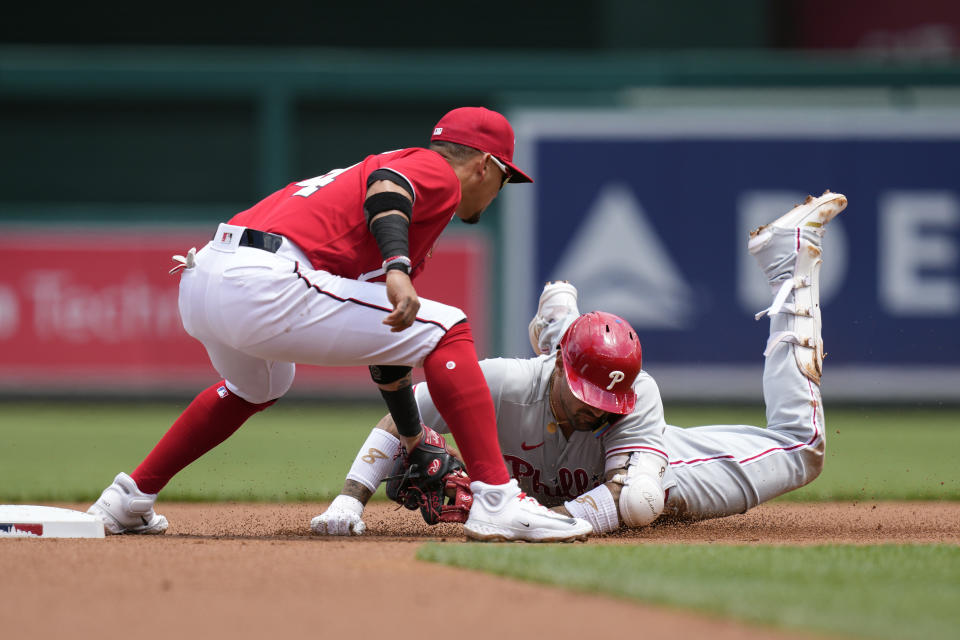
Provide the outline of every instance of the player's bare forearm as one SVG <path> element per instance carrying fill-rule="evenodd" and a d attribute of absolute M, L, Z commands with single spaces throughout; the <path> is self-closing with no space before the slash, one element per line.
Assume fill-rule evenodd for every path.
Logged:
<path fill-rule="evenodd" d="M 390 326 L 392 332 L 402 331 L 412 325 L 420 308 L 420 303 L 416 291 L 408 274 L 400 270 L 392 269 L 386 273 L 387 295 L 388 299 L 393 306 L 391 313 L 383 320 L 383 324 Z"/>
<path fill-rule="evenodd" d="M 615 503 L 619 502 L 620 495 L 623 485 L 617 482 L 613 482 L 613 478 L 618 475 L 627 473 L 627 467 L 621 467 L 609 470 L 606 473 L 606 480 L 605 484 L 610 491 Z"/>
<path fill-rule="evenodd" d="M 347 478 L 341 491 L 341 495 L 352 497 L 358 500 L 361 504 L 365 506 L 373 494 L 367 487 L 358 482 L 348 479 Z"/>
<path fill-rule="evenodd" d="M 607 480 L 604 485 L 610 490 L 613 502 L 617 509 L 618 524 L 621 525 L 625 524 L 619 510 L 619 500 L 623 485 L 618 482 L 613 482 L 612 478 L 619 474 L 626 473 L 626 468 L 624 467 L 623 467 L 607 471 L 606 476 Z"/>
<path fill-rule="evenodd" d="M 383 430 L 395 437 L 399 437 L 399 434 L 392 416 L 388 413 L 377 423 L 376 428 Z"/>

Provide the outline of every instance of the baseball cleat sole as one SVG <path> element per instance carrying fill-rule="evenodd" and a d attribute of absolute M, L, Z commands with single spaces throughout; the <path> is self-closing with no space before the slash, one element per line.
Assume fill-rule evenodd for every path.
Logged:
<path fill-rule="evenodd" d="M 807 228 L 815 230 L 820 230 L 847 207 L 847 199 L 844 194 L 836 193 L 827 190 L 820 196 L 816 198 L 809 194 L 804 202 L 797 205 L 792 209 L 775 220 L 759 227 L 750 232 L 749 236 L 748 249 L 753 250 L 763 246 L 769 237 L 771 229 L 798 229 Z"/>
<path fill-rule="evenodd" d="M 499 532 L 484 533 L 464 530 L 466 541 L 485 542 L 517 542 L 540 543 L 569 543 L 586 541 L 590 534 L 580 534 L 572 536 L 550 536 L 539 538 L 529 538 L 511 537 Z"/>

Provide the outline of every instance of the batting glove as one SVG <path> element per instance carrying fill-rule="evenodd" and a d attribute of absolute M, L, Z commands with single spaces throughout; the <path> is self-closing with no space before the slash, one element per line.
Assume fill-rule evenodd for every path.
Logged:
<path fill-rule="evenodd" d="M 362 535 L 367 528 L 361 517 L 364 506 L 358 499 L 349 496 L 338 495 L 324 513 L 313 518 L 311 522 L 311 529 L 315 534 L 337 536 Z"/>

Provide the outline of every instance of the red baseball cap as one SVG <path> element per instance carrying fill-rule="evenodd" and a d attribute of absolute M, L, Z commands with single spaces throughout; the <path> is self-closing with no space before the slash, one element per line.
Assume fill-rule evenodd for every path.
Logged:
<path fill-rule="evenodd" d="M 491 154 L 511 170 L 510 182 L 516 183 L 533 182 L 532 178 L 520 170 L 513 162 L 515 139 L 513 128 L 502 114 L 482 107 L 460 107 L 445 114 L 435 126 L 431 141 L 445 141 L 463 145 Z"/>

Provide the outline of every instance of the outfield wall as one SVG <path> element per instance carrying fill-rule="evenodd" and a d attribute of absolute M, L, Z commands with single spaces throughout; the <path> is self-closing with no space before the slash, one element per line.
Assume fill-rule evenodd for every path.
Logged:
<path fill-rule="evenodd" d="M 954 165 L 960 154 L 960 118 L 957 110 L 680 108 L 644 109 L 514 110 L 521 156 L 538 180 L 528 189 L 512 189 L 505 195 L 505 301 L 502 318 L 507 352 L 523 352 L 527 343 L 524 329 L 543 281 L 567 279 L 581 287 L 581 310 L 603 309 L 627 317 L 642 338 L 647 369 L 657 378 L 666 396 L 697 400 L 760 397 L 760 369 L 768 322 L 755 323 L 752 315 L 770 305 L 770 290 L 745 248 L 748 232 L 828 187 L 848 195 L 849 209 L 831 224 L 825 242 L 821 289 L 827 357 L 824 376 L 825 398 L 879 400 L 960 399 L 960 190 Z"/>
<path fill-rule="evenodd" d="M 805 195 L 828 187 L 846 192 L 853 204 L 829 235 L 824 288 L 827 351 L 825 398 L 831 399 L 959 402 L 957 188 L 953 175 L 960 108 L 960 64 L 948 59 L 894 61 L 833 53 L 811 54 L 784 51 L 671 53 L 367 52 L 336 50 L 83 49 L 0 46 L 0 229 L 5 240 L 0 277 L 0 393 L 143 393 L 188 390 L 212 373 L 194 344 L 188 370 L 181 370 L 188 344 L 161 349 L 153 330 L 176 332 L 167 258 L 188 248 L 180 239 L 157 246 L 147 267 L 139 254 L 111 260 L 113 247 L 146 244 L 184 232 L 201 244 L 217 223 L 292 179 L 309 177 L 382 149 L 421 144 L 438 115 L 459 104 L 486 104 L 509 113 L 518 126 L 517 162 L 535 173 L 535 185 L 510 187 L 476 229 L 454 228 L 483 247 L 459 280 L 450 269 L 430 268 L 426 277 L 441 277 L 435 297 L 466 307 L 479 334 L 482 355 L 526 355 L 525 328 L 543 279 L 573 278 L 584 291 L 583 305 L 619 311 L 637 325 L 644 339 L 647 368 L 659 378 L 665 398 L 754 401 L 760 397 L 759 361 L 766 328 L 750 319 L 763 305 L 763 292 L 741 250 L 744 231 Z M 306 385 L 304 395 L 368 397 L 371 389 L 363 372 L 335 373 Z M 124 320 L 139 329 L 113 331 L 117 305 L 133 308 L 144 290 L 127 273 L 163 289 Z M 74 260 L 57 243 L 64 234 L 83 241 L 69 249 L 88 252 Z"/>
<path fill-rule="evenodd" d="M 23 395 L 145 395 L 195 392 L 218 379 L 201 344 L 186 334 L 180 322 L 177 302 L 179 275 L 169 275 L 172 254 L 183 254 L 191 247 L 202 247 L 212 233 L 209 228 L 181 227 L 100 228 L 57 226 L 51 228 L 19 227 L 0 234 L 0 251 L 4 265 L 0 278 L 0 393 Z M 490 329 L 485 311 L 489 307 L 490 285 L 487 275 L 490 247 L 484 233 L 450 235 L 432 252 L 430 268 L 417 281 L 420 297 L 442 300 L 463 309 L 471 317 L 478 352 L 488 355 Z M 299 367 L 291 394 L 302 397 L 379 399 L 365 367 Z"/>

